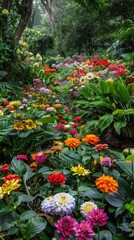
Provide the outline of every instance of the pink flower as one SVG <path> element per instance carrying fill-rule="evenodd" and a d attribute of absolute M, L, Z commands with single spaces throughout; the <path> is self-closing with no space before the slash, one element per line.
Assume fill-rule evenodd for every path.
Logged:
<path fill-rule="evenodd" d="M 79 94 L 79 92 L 78 91 L 74 91 L 73 94 L 75 96 Z"/>
<path fill-rule="evenodd" d="M 107 157 L 105 157 L 104 159 L 103 157 L 101 164 L 106 167 L 110 167 L 111 165 L 111 158 Z"/>
<path fill-rule="evenodd" d="M 28 160 L 28 159 L 27 155 L 18 155 L 15 157 L 19 160 L 29 161 Z"/>
<path fill-rule="evenodd" d="M 97 144 L 96 146 L 95 144 L 94 150 L 97 151 L 104 149 L 107 149 L 108 147 L 108 145 L 106 144 Z"/>
<path fill-rule="evenodd" d="M 57 125 L 53 128 L 55 129 L 62 132 L 64 132 L 68 129 L 66 129 L 64 124 L 58 124 L 60 125 Z"/>
<path fill-rule="evenodd" d="M 56 222 L 55 227 L 57 228 L 57 232 L 62 234 L 62 237 L 61 235 L 60 240 L 66 240 L 68 236 L 69 237 L 74 236 L 76 228 L 77 223 L 76 219 L 71 217 L 72 216 L 64 216 L 62 217 Z"/>
<path fill-rule="evenodd" d="M 80 126 L 80 124 L 76 123 L 72 123 L 71 126 L 76 127 Z"/>
<path fill-rule="evenodd" d="M 33 79 L 33 83 L 36 84 L 41 82 L 41 80 L 39 79 Z"/>
<path fill-rule="evenodd" d="M 81 223 L 77 224 L 76 229 L 76 235 L 78 238 L 78 240 L 86 240 L 84 239 L 88 240 L 92 240 L 94 238 L 92 238 L 95 234 L 95 233 L 92 229 L 91 225 L 86 221 L 82 221 Z"/>
<path fill-rule="evenodd" d="M 108 218 L 107 214 L 104 212 L 104 209 L 100 209 L 96 208 L 97 209 L 94 209 L 90 212 L 87 214 L 86 218 L 88 222 L 92 227 L 97 226 L 104 226 L 106 223 L 106 221 Z"/>
<path fill-rule="evenodd" d="M 78 133 L 78 131 L 74 129 L 70 130 L 69 133 L 73 136 Z"/>
<path fill-rule="evenodd" d="M 117 70 L 115 74 L 115 77 L 122 76 L 126 73 L 126 70 L 123 68 L 121 68 Z"/>

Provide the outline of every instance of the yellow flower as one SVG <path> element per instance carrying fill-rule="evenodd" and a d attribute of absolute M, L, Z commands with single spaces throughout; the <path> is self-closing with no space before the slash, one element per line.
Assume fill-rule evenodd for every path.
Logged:
<path fill-rule="evenodd" d="M 12 101 L 8 104 L 11 106 L 17 106 L 21 105 L 21 102 L 19 101 Z"/>
<path fill-rule="evenodd" d="M 26 125 L 25 125 L 27 129 L 32 129 L 36 128 L 36 124 L 30 119 L 29 120 L 25 120 Z"/>
<path fill-rule="evenodd" d="M 14 122 L 14 129 L 17 130 L 23 130 L 24 128 L 24 124 L 21 122 Z"/>
<path fill-rule="evenodd" d="M 0 116 L 3 116 L 4 114 L 0 109 Z"/>
<path fill-rule="evenodd" d="M 1 187 L 0 190 L 0 196 L 3 198 L 4 195 L 7 194 L 9 195 L 12 191 L 18 189 L 20 186 L 20 182 L 19 184 L 20 179 L 15 180 L 17 179 L 14 179 L 6 181 Z"/>
<path fill-rule="evenodd" d="M 3 9 L 2 12 L 4 15 L 9 15 L 9 13 L 8 9 Z"/>
<path fill-rule="evenodd" d="M 78 166 L 72 167 L 71 170 L 73 173 L 73 175 L 84 176 L 88 175 L 90 172 L 86 169 L 79 165 Z"/>
<path fill-rule="evenodd" d="M 108 82 L 113 83 L 113 79 L 107 79 L 106 82 Z"/>
<path fill-rule="evenodd" d="M 34 56 L 31 56 L 30 59 L 32 61 L 36 60 L 35 59 Z"/>

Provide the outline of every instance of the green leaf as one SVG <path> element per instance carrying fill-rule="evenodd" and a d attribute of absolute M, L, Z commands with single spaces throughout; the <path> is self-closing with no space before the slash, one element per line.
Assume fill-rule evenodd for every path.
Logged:
<path fill-rule="evenodd" d="M 102 93 L 102 94 L 106 94 L 107 95 L 111 93 L 113 89 L 113 84 L 110 83 L 103 80 L 100 80 L 99 82 L 99 86 Z"/>
<path fill-rule="evenodd" d="M 89 186 L 81 185 L 83 186 L 78 187 L 78 191 L 81 192 L 83 192 L 87 190 L 88 188 L 89 190 Z"/>
<path fill-rule="evenodd" d="M 89 197 L 91 199 L 102 199 L 103 197 L 102 193 L 100 193 L 97 189 L 93 188 L 90 188 L 85 192 L 85 196 Z"/>
<path fill-rule="evenodd" d="M 26 171 L 25 163 L 21 161 L 16 159 L 16 157 L 14 157 L 11 162 L 11 170 L 15 172 L 16 174 L 21 175 L 25 173 Z"/>
<path fill-rule="evenodd" d="M 16 234 L 19 230 L 19 228 L 15 226 L 12 227 L 8 230 L 7 235 L 12 235 Z"/>
<path fill-rule="evenodd" d="M 127 199 L 127 191 L 126 193 L 125 189 L 121 188 L 119 188 L 117 192 L 113 193 L 109 193 L 106 197 L 107 198 L 105 198 L 107 202 L 111 205 L 115 207 L 121 207 L 126 203 Z"/>
<path fill-rule="evenodd" d="M 116 163 L 126 174 L 134 179 L 134 161 L 130 162 L 119 161 Z"/>
<path fill-rule="evenodd" d="M 40 233 L 45 229 L 47 224 L 45 220 L 41 217 L 36 217 L 34 218 L 33 218 L 28 222 L 26 227 L 25 230 L 26 231 L 25 236 L 29 237 L 30 234 L 30 237 L 33 237 Z"/>
<path fill-rule="evenodd" d="M 113 116 L 112 114 L 107 114 L 99 118 L 99 127 L 102 133 L 106 128 L 108 128 L 112 122 L 114 117 Z"/>
<path fill-rule="evenodd" d="M 95 236 L 95 240 L 99 240 L 98 239 L 102 240 L 106 239 L 104 240 L 112 240 L 112 235 L 110 231 L 106 230 L 101 230 L 103 231 L 99 231 L 99 235 L 98 237 L 98 232 Z"/>
<path fill-rule="evenodd" d="M 120 135 L 121 131 L 121 127 L 122 128 L 126 126 L 126 121 L 124 120 L 125 121 L 116 122 L 114 123 L 114 127 L 117 133 Z"/>
<path fill-rule="evenodd" d="M 46 123 L 53 123 L 56 119 L 56 117 L 46 117 L 44 118 L 39 118 L 41 119 L 39 120 L 45 124 Z"/>
<path fill-rule="evenodd" d="M 31 178 L 36 174 L 31 171 L 27 171 L 23 176 L 23 180 L 26 181 Z"/>
<path fill-rule="evenodd" d="M 36 216 L 36 212 L 32 210 L 28 210 L 24 212 L 20 215 L 20 220 L 21 222 L 32 219 L 32 218 Z"/>
<path fill-rule="evenodd" d="M 113 84 L 114 94 L 114 98 L 123 103 L 127 103 L 129 101 L 130 97 L 129 92 L 126 86 L 125 87 L 125 83 L 121 80 L 117 82 L 114 82 Z"/>
<path fill-rule="evenodd" d="M 123 160 L 121 161 L 125 160 L 125 155 L 123 153 L 112 150 L 108 149 L 107 150 L 111 155 L 112 153 L 112 156 L 116 158 L 118 160 Z"/>

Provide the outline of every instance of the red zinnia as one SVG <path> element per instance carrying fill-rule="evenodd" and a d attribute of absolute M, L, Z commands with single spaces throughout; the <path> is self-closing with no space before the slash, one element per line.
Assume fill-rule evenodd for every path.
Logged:
<path fill-rule="evenodd" d="M 61 123 L 65 123 L 67 121 L 65 119 L 61 119 L 60 121 Z"/>
<path fill-rule="evenodd" d="M 64 116 L 62 114 L 58 114 L 58 117 L 61 118 Z"/>
<path fill-rule="evenodd" d="M 60 184 L 65 184 L 66 178 L 67 177 L 63 176 L 65 175 L 60 172 L 56 172 L 51 174 L 47 177 L 47 181 L 51 183 L 51 185 L 55 185 L 59 183 Z"/>
<path fill-rule="evenodd" d="M 78 116 L 71 121 L 75 122 L 80 122 L 82 120 L 80 116 Z"/>
<path fill-rule="evenodd" d="M 7 176 L 8 177 L 3 178 L 4 182 L 11 180 L 15 179 L 14 180 L 20 179 L 20 176 L 14 175 L 15 174 L 11 174 Z"/>
<path fill-rule="evenodd" d="M 8 173 L 10 168 L 10 164 L 4 164 L 1 168 L 2 173 L 4 174 Z"/>

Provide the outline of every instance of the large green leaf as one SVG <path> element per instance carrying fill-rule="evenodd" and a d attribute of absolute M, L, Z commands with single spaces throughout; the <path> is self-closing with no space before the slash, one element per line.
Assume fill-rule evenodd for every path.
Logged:
<path fill-rule="evenodd" d="M 114 98 L 117 99 L 117 100 L 122 102 L 123 104 L 128 102 L 130 98 L 130 95 L 128 90 L 123 81 L 117 81 L 119 82 L 115 82 L 113 83 L 114 93 Z"/>
<path fill-rule="evenodd" d="M 113 84 L 110 83 L 103 80 L 100 80 L 99 82 L 99 86 L 102 94 L 103 94 L 107 95 L 111 93 L 113 89 Z"/>
<path fill-rule="evenodd" d="M 106 128 L 108 128 L 112 122 L 114 117 L 113 116 L 112 114 L 105 114 L 105 115 L 99 118 L 99 127 L 102 133 Z"/>
<path fill-rule="evenodd" d="M 128 197 L 126 190 L 123 188 L 119 188 L 117 192 L 113 193 L 109 193 L 106 197 L 107 198 L 105 198 L 107 202 L 111 205 L 115 207 L 122 207 L 127 201 L 127 195 Z"/>
<path fill-rule="evenodd" d="M 127 162 L 121 161 L 117 161 L 117 163 L 116 163 L 126 174 L 134 179 L 134 161 Z"/>
<path fill-rule="evenodd" d="M 32 218 L 36 216 L 36 212 L 32 210 L 28 210 L 24 212 L 20 215 L 20 220 L 21 222 L 32 219 Z"/>
<path fill-rule="evenodd" d="M 91 199 L 102 199 L 103 197 L 102 193 L 100 193 L 97 189 L 93 188 L 89 188 L 85 193 L 85 196 L 87 196 Z"/>
<path fill-rule="evenodd" d="M 121 129 L 126 126 L 126 123 L 127 125 L 125 118 L 124 121 L 116 122 L 114 123 L 114 127 L 117 133 L 120 134 L 121 133 Z"/>

